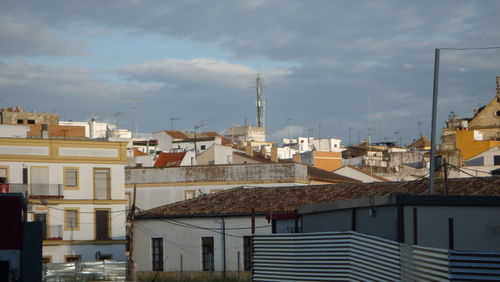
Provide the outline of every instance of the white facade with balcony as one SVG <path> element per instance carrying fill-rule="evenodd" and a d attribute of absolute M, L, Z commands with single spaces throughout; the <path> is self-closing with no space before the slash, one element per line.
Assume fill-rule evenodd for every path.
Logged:
<path fill-rule="evenodd" d="M 19 192 L 25 194 L 28 201 L 27 209 L 29 221 L 43 221 L 43 251 L 44 261 L 53 263 L 78 260 L 87 261 L 95 261 L 97 251 L 105 258 L 121 261 L 125 261 L 125 223 L 127 204 L 124 188 L 124 167 L 126 160 L 126 150 L 127 142 L 111 142 L 82 140 L 16 138 L 0 138 L 0 191 Z"/>

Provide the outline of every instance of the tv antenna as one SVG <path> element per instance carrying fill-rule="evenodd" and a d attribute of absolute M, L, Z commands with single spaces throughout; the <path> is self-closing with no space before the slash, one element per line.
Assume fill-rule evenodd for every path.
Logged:
<path fill-rule="evenodd" d="M 174 129 L 174 121 L 181 120 L 181 118 L 171 117 L 170 119 L 171 127 L 172 132 Z"/>

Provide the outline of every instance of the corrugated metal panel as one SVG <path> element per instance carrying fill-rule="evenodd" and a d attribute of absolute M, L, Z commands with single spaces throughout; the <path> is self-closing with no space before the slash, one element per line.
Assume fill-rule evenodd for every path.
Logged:
<path fill-rule="evenodd" d="M 331 233 L 297 234 L 254 236 L 253 275 L 253 281 L 341 281 L 352 280 L 373 281 L 377 280 L 394 281 L 400 281 L 399 254 L 399 245 L 394 242 L 372 236 L 364 235 L 352 232 L 335 232 Z"/>
<path fill-rule="evenodd" d="M 451 278 L 452 281 L 500 281 L 500 253 L 486 252 L 476 252 L 454 251 L 450 251 L 449 263 Z"/>
<path fill-rule="evenodd" d="M 330 233 L 315 233 L 256 235 L 253 239 L 253 281 L 451 281 L 500 281 L 500 253 L 486 252 L 474 252 L 454 251 L 403 244 L 373 236 L 366 235 L 354 232 L 332 232 Z"/>

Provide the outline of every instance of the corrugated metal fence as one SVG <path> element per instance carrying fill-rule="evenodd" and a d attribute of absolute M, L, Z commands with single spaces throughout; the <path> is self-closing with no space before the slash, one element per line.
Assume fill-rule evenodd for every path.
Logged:
<path fill-rule="evenodd" d="M 461 252 L 407 245 L 373 236 L 366 235 L 354 232 L 333 232 L 329 233 L 313 233 L 258 235 L 253 238 L 253 281 L 449 281 L 500 280 L 500 253 L 468 252 Z"/>

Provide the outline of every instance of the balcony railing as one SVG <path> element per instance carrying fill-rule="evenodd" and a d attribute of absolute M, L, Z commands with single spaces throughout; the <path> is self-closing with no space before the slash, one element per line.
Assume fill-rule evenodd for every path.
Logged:
<path fill-rule="evenodd" d="M 62 240 L 62 225 L 46 225 L 45 229 L 46 228 L 43 240 Z"/>
<path fill-rule="evenodd" d="M 11 183 L 7 184 L 2 184 L 4 188 L 2 191 L 10 193 L 22 193 L 26 195 L 30 198 L 63 198 L 63 189 L 62 184 L 24 184 Z"/>

